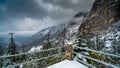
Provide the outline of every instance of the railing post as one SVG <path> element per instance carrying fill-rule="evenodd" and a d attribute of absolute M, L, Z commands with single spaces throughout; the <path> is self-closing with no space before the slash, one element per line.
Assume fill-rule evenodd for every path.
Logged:
<path fill-rule="evenodd" d="M 65 59 L 69 60 L 73 60 L 73 46 L 71 44 L 67 46 L 66 49 L 65 58 L 63 59 L 67 60 Z"/>

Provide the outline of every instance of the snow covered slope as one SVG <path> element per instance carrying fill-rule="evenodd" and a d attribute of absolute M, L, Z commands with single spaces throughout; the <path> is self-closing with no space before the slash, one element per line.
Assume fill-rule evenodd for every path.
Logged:
<path fill-rule="evenodd" d="M 65 28 L 65 33 L 69 40 L 70 40 L 70 36 L 71 37 L 76 33 L 78 29 L 80 24 L 81 24 L 86 13 L 80 12 L 76 15 L 75 16 L 75 17 L 68 22 L 66 23 L 61 24 L 46 28 L 33 35 L 24 42 L 24 45 L 26 45 L 30 47 L 31 48 L 33 46 L 35 46 L 43 44 L 45 40 L 47 40 L 49 34 L 49 36 L 51 41 L 57 40 L 55 41 L 58 42 L 62 39 L 60 38 L 63 38 L 63 33 Z"/>

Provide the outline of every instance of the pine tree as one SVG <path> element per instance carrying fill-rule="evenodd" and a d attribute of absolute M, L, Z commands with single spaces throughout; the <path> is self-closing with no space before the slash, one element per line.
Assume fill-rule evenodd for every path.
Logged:
<path fill-rule="evenodd" d="M 25 45 L 23 45 L 22 48 L 22 52 L 25 52 Z"/>
<path fill-rule="evenodd" d="M 13 35 L 15 33 L 9 33 L 11 38 L 10 39 L 10 43 L 8 47 L 7 55 L 13 55 L 18 53 L 16 47 L 17 49 L 17 46 L 14 40 Z M 10 57 L 8 58 L 2 60 L 4 60 L 2 66 L 5 67 L 9 65 L 10 65 L 14 64 L 14 61 L 15 63 L 17 58 L 15 57 Z"/>
<path fill-rule="evenodd" d="M 77 40 L 76 41 L 77 45 L 76 46 L 84 48 L 88 48 L 88 43 L 87 45 L 88 41 L 84 36 L 79 35 L 78 34 L 76 38 Z M 75 48 L 74 51 L 80 54 L 84 55 L 88 55 L 88 52 L 87 51 L 83 49 L 79 49 Z M 88 61 L 83 57 L 79 55 L 76 55 L 78 59 L 83 61 L 86 62 Z"/>
<path fill-rule="evenodd" d="M 11 37 L 10 40 L 10 45 L 9 43 L 7 54 L 10 55 L 16 54 L 17 52 L 16 48 L 16 44 L 14 40 L 13 35 L 15 33 L 9 33 Z"/>
<path fill-rule="evenodd" d="M 66 36 L 66 30 L 65 25 L 64 23 L 63 35 L 63 46 L 65 46 L 65 42 Z"/>
<path fill-rule="evenodd" d="M 47 40 L 48 41 L 44 42 L 43 49 L 47 49 L 52 48 L 52 45 L 50 41 L 50 33 L 47 34 L 48 38 L 47 36 Z"/>

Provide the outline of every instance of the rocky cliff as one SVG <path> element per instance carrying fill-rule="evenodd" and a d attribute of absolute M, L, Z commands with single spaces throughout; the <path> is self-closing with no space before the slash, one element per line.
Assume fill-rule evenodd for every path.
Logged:
<path fill-rule="evenodd" d="M 90 11 L 86 17 L 86 18 L 82 24 L 81 24 L 79 28 L 79 32 L 81 35 L 85 35 L 86 37 L 91 38 L 95 36 L 96 35 L 102 36 L 103 35 L 107 33 L 109 29 L 110 28 L 114 30 L 115 27 L 114 26 L 116 22 L 120 20 L 120 0 L 95 0 L 95 1 Z"/>

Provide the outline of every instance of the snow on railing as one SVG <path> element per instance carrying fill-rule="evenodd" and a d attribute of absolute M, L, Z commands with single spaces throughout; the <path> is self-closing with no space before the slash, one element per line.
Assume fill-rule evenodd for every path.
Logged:
<path fill-rule="evenodd" d="M 85 50 L 94 52 L 108 56 L 119 58 L 120 58 L 120 56 L 112 54 L 101 52 L 103 51 L 98 51 L 87 48 L 80 47 L 76 46 L 73 46 L 80 49 L 84 49 Z"/>
<path fill-rule="evenodd" d="M 36 59 L 29 61 L 21 63 L 16 64 L 14 65 L 10 65 L 6 67 L 2 67 L 5 68 L 11 68 L 16 67 L 22 65 L 28 64 L 39 61 L 45 59 L 49 59 L 47 58 L 53 57 L 64 54 L 66 52 L 55 54 L 47 57 L 39 58 L 41 59 Z"/>
<path fill-rule="evenodd" d="M 43 50 L 42 50 L 29 53 L 28 52 L 19 54 L 10 55 L 0 56 L 0 59 L 3 58 L 13 57 L 18 56 L 24 55 L 37 53 L 42 52 L 54 50 L 64 48 L 65 46 L 61 47 L 52 48 Z"/>
<path fill-rule="evenodd" d="M 114 68 L 120 68 L 116 66 L 115 65 L 104 62 L 90 57 L 83 55 L 75 52 L 73 53 L 78 54 L 84 57 L 94 61 L 98 62 L 107 66 L 110 66 Z"/>
<path fill-rule="evenodd" d="M 94 68 L 98 68 L 94 66 L 93 65 L 86 62 L 78 59 L 79 58 L 76 58 L 74 59 L 81 63 L 89 67 Z"/>
<path fill-rule="evenodd" d="M 79 47 L 75 45 L 72 47 L 76 48 L 81 49 L 88 51 L 94 52 L 99 54 L 103 54 L 104 55 L 113 57 L 118 58 L 120 58 L 120 56 L 112 54 L 101 52 L 103 51 L 98 51 L 87 48 Z M 92 60 L 105 65 L 108 66 L 110 66 L 114 68 L 120 68 L 112 64 L 102 61 L 101 61 L 97 59 L 91 58 L 93 57 L 86 56 L 82 54 L 75 52 L 73 52 L 77 55 L 80 55 L 84 57 L 85 58 Z M 77 60 L 80 61 L 82 64 L 82 61 L 81 60 Z M 85 64 L 86 64 L 86 63 L 85 62 Z"/>

